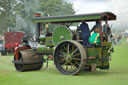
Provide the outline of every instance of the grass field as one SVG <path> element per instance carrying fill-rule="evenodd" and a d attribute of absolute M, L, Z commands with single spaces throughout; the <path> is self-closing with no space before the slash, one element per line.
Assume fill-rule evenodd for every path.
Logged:
<path fill-rule="evenodd" d="M 11 61 L 13 60 L 13 56 L 0 56 L 0 85 L 128 85 L 128 43 L 125 42 L 125 41 L 120 45 L 118 45 L 114 46 L 115 51 L 112 55 L 112 60 L 110 66 L 110 70 L 101 70 L 97 69 L 97 72 L 92 73 L 90 72 L 82 72 L 78 75 L 74 76 L 67 76 L 62 74 L 58 72 L 54 66 L 52 61 L 51 60 L 51 65 L 50 63 L 49 68 L 45 68 L 45 64 L 44 66 L 40 71 L 22 72 L 17 72 L 14 67 L 12 62 Z"/>

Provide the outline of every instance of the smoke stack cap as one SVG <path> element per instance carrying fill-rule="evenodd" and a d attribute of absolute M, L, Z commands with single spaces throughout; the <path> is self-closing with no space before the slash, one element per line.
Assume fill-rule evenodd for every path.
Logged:
<path fill-rule="evenodd" d="M 34 16 L 37 17 L 41 17 L 41 13 L 35 13 Z"/>

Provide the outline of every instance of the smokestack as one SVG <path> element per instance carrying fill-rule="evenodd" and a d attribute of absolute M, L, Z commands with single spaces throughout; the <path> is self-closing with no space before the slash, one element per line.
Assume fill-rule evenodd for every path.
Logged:
<path fill-rule="evenodd" d="M 41 23 L 37 23 L 36 30 L 36 41 L 39 42 L 39 40 L 40 34 L 42 30 L 41 27 Z M 41 17 L 41 13 L 35 13 L 34 16 L 37 17 Z"/>
<path fill-rule="evenodd" d="M 39 42 L 40 32 L 41 27 L 41 23 L 37 23 L 36 30 L 36 41 Z"/>

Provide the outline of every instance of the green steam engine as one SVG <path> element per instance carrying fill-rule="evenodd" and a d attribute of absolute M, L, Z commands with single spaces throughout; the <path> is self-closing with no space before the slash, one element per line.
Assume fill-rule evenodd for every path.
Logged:
<path fill-rule="evenodd" d="M 37 70 L 41 69 L 43 64 L 46 59 L 45 60 L 44 55 L 47 56 L 47 60 L 49 58 L 53 58 L 50 56 L 53 56 L 54 63 L 58 71 L 66 75 L 73 75 L 77 74 L 81 71 L 85 69 L 86 70 L 93 70 L 97 68 L 104 69 L 109 69 L 110 57 L 112 49 L 111 46 L 112 46 L 112 42 L 104 41 L 103 38 L 104 34 L 102 30 L 103 29 L 102 26 L 103 23 L 108 24 L 108 21 L 111 20 L 116 20 L 116 15 L 110 12 L 101 12 L 103 13 L 98 13 L 86 14 L 78 15 L 62 16 L 58 16 L 42 17 L 37 13 L 33 19 L 32 20 L 33 23 L 36 23 L 37 28 L 35 29 L 37 30 L 36 41 L 31 42 L 31 46 L 29 43 L 27 39 L 24 39 L 25 44 L 15 49 L 14 64 L 17 71 L 24 71 Z M 84 21 L 90 23 L 88 22 L 93 22 L 97 21 L 97 20 L 101 22 L 100 25 L 100 36 L 101 44 L 100 46 L 96 46 L 86 47 L 82 45 L 83 41 L 81 37 L 80 32 L 78 32 L 69 28 L 72 24 L 77 23 Z M 52 33 L 48 32 L 48 24 L 55 24 L 56 26 L 53 32 Z M 43 33 L 42 35 L 42 30 L 44 30 Z"/>

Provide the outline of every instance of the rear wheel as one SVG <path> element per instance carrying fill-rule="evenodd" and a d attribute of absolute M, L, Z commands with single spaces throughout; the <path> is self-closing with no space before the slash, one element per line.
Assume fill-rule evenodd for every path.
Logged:
<path fill-rule="evenodd" d="M 64 41 L 57 46 L 54 53 L 54 62 L 56 66 L 57 69 L 62 73 L 66 75 L 73 75 L 77 74 L 82 70 L 85 68 L 86 61 L 86 57 L 87 57 L 85 48 L 78 42 L 76 41 L 71 40 L 69 41 Z"/>

